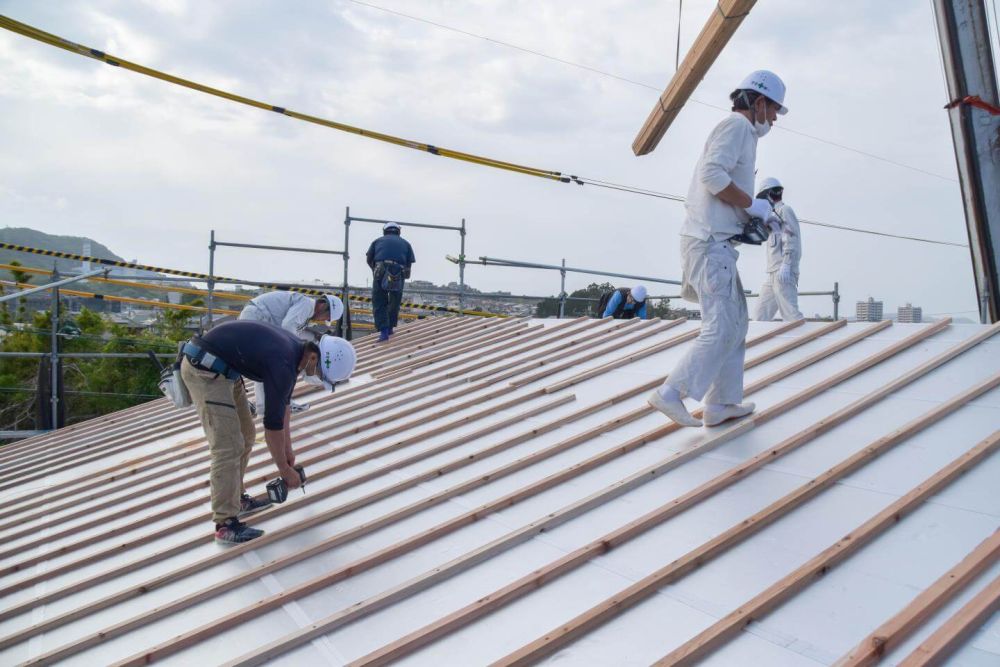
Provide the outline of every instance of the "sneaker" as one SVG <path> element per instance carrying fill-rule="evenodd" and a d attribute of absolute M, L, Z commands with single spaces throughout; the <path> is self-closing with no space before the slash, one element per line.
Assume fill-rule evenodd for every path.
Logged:
<path fill-rule="evenodd" d="M 706 405 L 703 415 L 705 426 L 715 426 L 725 421 L 742 417 L 751 414 L 755 408 L 755 404 L 751 402 L 723 405 Z"/>
<path fill-rule="evenodd" d="M 679 399 L 669 401 L 664 399 L 656 389 L 648 396 L 647 401 L 650 406 L 662 413 L 681 426 L 690 427 L 698 427 L 702 426 L 702 422 L 690 414 L 681 400 Z"/>
<path fill-rule="evenodd" d="M 381 329 L 379 337 L 379 342 L 385 342 L 389 340 L 390 334 L 390 329 Z"/>
<path fill-rule="evenodd" d="M 308 403 L 302 403 L 294 401 L 290 401 L 290 409 L 292 413 L 300 413 L 304 412 L 308 410 L 310 406 Z"/>
<path fill-rule="evenodd" d="M 244 492 L 241 496 L 241 508 L 236 517 L 240 518 L 251 515 L 268 508 L 273 503 L 268 499 L 260 500 Z"/>
<path fill-rule="evenodd" d="M 253 528 L 241 523 L 237 518 L 233 517 L 220 524 L 216 524 L 215 541 L 221 544 L 239 544 L 247 542 L 262 536 L 265 532 L 259 529 Z"/>

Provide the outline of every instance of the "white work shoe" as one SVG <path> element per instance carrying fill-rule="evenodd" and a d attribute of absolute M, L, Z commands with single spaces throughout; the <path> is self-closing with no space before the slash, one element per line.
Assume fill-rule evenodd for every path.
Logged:
<path fill-rule="evenodd" d="M 703 413 L 704 423 L 707 426 L 715 426 L 725 421 L 745 416 L 752 413 L 755 408 L 755 404 L 751 402 L 745 402 L 747 403 L 720 405 L 706 405 Z"/>
<path fill-rule="evenodd" d="M 310 405 L 307 403 L 301 403 L 294 401 L 290 401 L 290 408 L 292 413 L 299 413 L 304 412 L 309 409 Z"/>
<path fill-rule="evenodd" d="M 648 396 L 647 401 L 649 405 L 665 415 L 678 424 L 682 426 L 693 427 L 698 427 L 702 426 L 702 422 L 690 415 L 684 404 L 680 399 L 668 400 L 663 398 L 656 389 Z"/>

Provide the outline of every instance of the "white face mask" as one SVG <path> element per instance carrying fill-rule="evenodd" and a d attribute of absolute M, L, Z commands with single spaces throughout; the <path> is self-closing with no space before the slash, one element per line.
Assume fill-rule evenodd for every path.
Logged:
<path fill-rule="evenodd" d="M 765 100 L 764 113 L 764 122 L 759 122 L 756 120 L 757 116 L 755 107 L 754 115 L 754 119 L 753 123 L 755 132 L 758 138 L 761 138 L 768 134 L 771 129 L 771 124 L 767 122 L 767 109 L 766 102 Z"/>

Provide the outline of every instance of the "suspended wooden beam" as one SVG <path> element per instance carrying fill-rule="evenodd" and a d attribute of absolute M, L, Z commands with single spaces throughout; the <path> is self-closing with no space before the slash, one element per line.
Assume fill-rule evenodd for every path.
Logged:
<path fill-rule="evenodd" d="M 638 156 L 646 155 L 654 150 L 670 125 L 749 12 L 756 5 L 756 0 L 719 0 L 708 20 L 664 92 L 660 97 L 633 143 L 633 153 Z"/>
<path fill-rule="evenodd" d="M 880 626 L 835 663 L 833 667 L 867 667 L 875 664 L 896 648 L 943 606 L 1000 558 L 1000 529 L 981 542 L 974 550 L 918 595 L 904 608 Z"/>
<path fill-rule="evenodd" d="M 884 509 L 798 568 L 654 664 L 660 667 L 668 665 L 675 667 L 692 664 L 734 636 L 749 623 L 762 617 L 778 605 L 846 559 L 876 537 L 897 524 L 930 497 L 938 493 L 958 477 L 1000 448 L 1000 431 L 997 431 L 954 460 Z"/>
<path fill-rule="evenodd" d="M 1000 609 L 1000 575 L 974 597 L 899 664 L 899 667 L 927 667 L 943 664 L 951 654 L 955 652 L 966 639 L 986 622 Z"/>

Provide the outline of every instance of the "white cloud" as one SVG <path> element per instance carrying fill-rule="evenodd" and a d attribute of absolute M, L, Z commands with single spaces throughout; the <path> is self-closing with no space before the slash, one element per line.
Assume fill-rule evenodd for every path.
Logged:
<path fill-rule="evenodd" d="M 204 269 L 209 228 L 250 242 L 300 244 L 303 237 L 338 246 L 344 205 L 366 216 L 451 224 L 469 218 L 469 254 L 526 259 L 677 278 L 676 235 L 684 210 L 674 203 L 597 189 L 552 183 L 437 157 L 308 124 L 189 91 L 46 47 L 8 33 L 0 35 L 0 96 L 5 106 L 0 202 L 6 224 L 26 224 L 59 233 L 87 234 L 147 263 Z M 123 58 L 290 109 L 445 147 L 682 194 L 704 137 L 725 112 L 689 104 L 654 155 L 636 159 L 629 146 L 658 93 L 550 60 L 347 2 L 132 3 L 98 0 L 49 5 L 21 0 L 7 3 L 6 14 L 72 40 L 99 46 Z M 826 4 L 771 0 L 759 4 L 696 92 L 696 98 L 718 105 L 750 66 L 772 66 L 789 82 L 788 126 L 954 177 L 954 165 L 930 10 L 919 0 L 877 4 L 862 0 Z M 677 5 L 640 0 L 564 3 L 513 0 L 408 2 L 381 0 L 388 7 L 659 86 L 672 75 Z M 758 167 L 787 181 L 789 198 L 802 217 L 930 237 L 965 240 L 958 185 L 777 131 L 761 143 Z M 911 301 L 932 312 L 975 308 L 967 251 L 807 228 L 803 288 L 824 289 L 839 279 L 848 305 L 871 294 L 892 304 Z M 297 275 L 339 280 L 340 268 L 311 258 L 233 252 L 224 258 L 220 270 L 250 278 Z M 418 251 L 417 277 L 447 282 L 457 273 L 442 257 L 458 249 L 452 234 L 410 230 Z M 469 280 L 480 288 L 554 292 L 558 275 L 469 267 Z M 694 39 L 715 0 L 685 1 L 684 47 Z M 757 286 L 763 266 L 758 251 L 748 248 L 741 263 L 746 286 Z M 357 227 L 350 252 L 357 259 L 375 228 Z M 806 312 L 827 312 L 826 301 L 806 301 Z M 68 202 L 64 208 L 23 204 L 33 200 Z M 351 272 L 360 283 L 366 272 L 359 258 Z M 588 277 L 572 277 L 571 288 L 589 283 Z"/>

